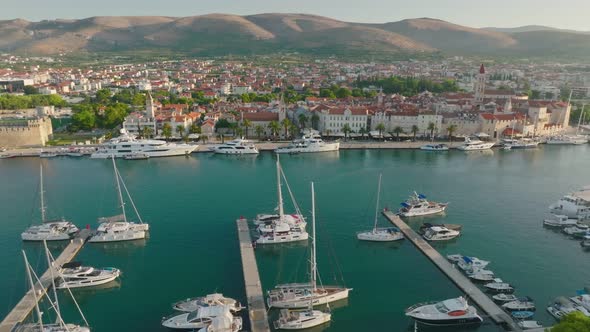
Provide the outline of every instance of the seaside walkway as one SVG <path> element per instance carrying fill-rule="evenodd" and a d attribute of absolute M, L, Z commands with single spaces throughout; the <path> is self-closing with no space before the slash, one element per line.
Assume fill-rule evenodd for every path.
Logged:
<path fill-rule="evenodd" d="M 31 288 L 9 313 L 0 324 L 0 332 L 11 332 L 21 323 L 25 320 L 35 307 L 36 301 L 35 299 L 40 300 L 48 290 L 52 283 L 50 267 L 39 278 L 39 282 L 35 283 L 34 288 L 37 294 L 36 297 Z M 92 231 L 88 229 L 83 229 L 70 242 L 59 256 L 55 260 L 55 266 L 60 266 L 72 260 L 77 254 L 92 234 Z M 53 270 L 53 275 L 57 276 L 57 271 Z"/>
<path fill-rule="evenodd" d="M 478 288 L 426 241 L 412 229 L 397 215 L 390 211 L 382 212 L 389 221 L 401 230 L 407 239 L 411 241 L 419 250 L 433 262 L 438 269 L 446 275 L 449 279 L 496 323 L 508 331 L 522 331 L 512 318 Z"/>
<path fill-rule="evenodd" d="M 248 306 L 249 317 L 252 332 L 270 332 L 267 313 L 264 300 L 258 269 L 251 238 L 250 233 L 246 219 L 237 219 L 237 225 L 241 256 Z"/>

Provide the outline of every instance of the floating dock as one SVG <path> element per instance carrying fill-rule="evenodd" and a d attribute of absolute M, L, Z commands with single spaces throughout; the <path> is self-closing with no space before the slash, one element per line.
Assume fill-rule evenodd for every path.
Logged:
<path fill-rule="evenodd" d="M 246 219 L 241 218 L 237 220 L 237 226 L 239 239 L 240 249 L 248 307 L 250 323 L 252 332 L 270 332 L 270 329 L 260 279 L 249 228 Z"/>
<path fill-rule="evenodd" d="M 412 229 L 397 215 L 390 211 L 382 212 L 389 221 L 401 230 L 407 239 L 411 241 L 418 249 L 434 263 L 437 268 L 441 271 L 465 294 L 497 324 L 501 326 L 508 331 L 522 331 L 513 319 L 476 286 L 426 241 Z"/>
<path fill-rule="evenodd" d="M 42 299 L 44 295 L 52 284 L 51 276 L 52 274 L 50 267 L 43 273 L 34 287 L 37 294 L 36 296 L 30 288 L 29 290 L 4 319 L 0 324 L 0 332 L 11 332 L 26 319 L 35 307 L 36 301 Z M 78 253 L 92 234 L 92 231 L 88 229 L 82 229 L 74 239 L 70 240 L 70 242 L 59 256 L 55 260 L 55 266 L 60 266 L 72 260 Z M 53 270 L 53 275 L 57 276 L 57 271 Z"/>

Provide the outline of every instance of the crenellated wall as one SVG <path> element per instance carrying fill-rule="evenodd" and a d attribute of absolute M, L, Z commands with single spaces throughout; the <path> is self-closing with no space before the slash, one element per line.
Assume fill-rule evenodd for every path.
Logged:
<path fill-rule="evenodd" d="M 42 117 L 44 118 L 21 120 L 22 119 L 6 120 L 2 120 L 0 123 L 0 146 L 5 147 L 16 147 L 39 146 L 44 146 L 47 142 L 50 136 L 53 134 L 51 121 L 49 117 Z"/>

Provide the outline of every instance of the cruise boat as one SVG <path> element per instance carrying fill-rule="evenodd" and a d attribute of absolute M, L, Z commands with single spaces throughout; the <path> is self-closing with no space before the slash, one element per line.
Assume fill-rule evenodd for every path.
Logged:
<path fill-rule="evenodd" d="M 509 284 L 502 281 L 504 280 L 497 278 L 492 281 L 494 282 L 484 284 L 484 288 L 485 288 L 490 291 L 498 293 L 512 293 L 514 292 L 514 288 Z"/>
<path fill-rule="evenodd" d="M 500 293 L 492 296 L 492 299 L 495 301 L 503 303 L 515 301 L 518 299 L 516 295 L 510 294 Z"/>
<path fill-rule="evenodd" d="M 450 299 L 439 302 L 434 302 L 417 304 L 405 310 L 405 314 L 410 317 L 423 324 L 430 325 L 448 326 L 472 324 L 479 324 L 484 320 L 478 315 L 475 307 L 469 306 L 466 299 L 462 297 Z"/>
<path fill-rule="evenodd" d="M 382 175 L 380 173 L 379 178 L 377 196 L 375 212 L 374 225 L 373 230 L 365 231 L 357 233 L 357 239 L 365 241 L 385 242 L 392 241 L 400 240 L 404 238 L 403 234 L 397 229 L 392 227 L 384 228 L 379 228 L 377 227 L 379 207 L 381 186 Z"/>
<path fill-rule="evenodd" d="M 517 324 L 521 329 L 525 330 L 540 329 L 538 330 L 543 329 L 543 325 L 537 321 L 531 320 L 524 320 L 517 322 Z"/>
<path fill-rule="evenodd" d="M 313 232 L 310 262 L 310 283 L 295 284 L 279 284 L 273 289 L 267 292 L 268 296 L 267 302 L 269 308 L 285 308 L 289 309 L 296 308 L 307 308 L 310 303 L 314 306 L 327 304 L 336 301 L 348 298 L 348 294 L 351 289 L 345 287 L 317 285 L 317 272 L 316 253 L 317 235 L 315 231 L 315 196 L 313 182 L 312 183 L 312 228 Z"/>
<path fill-rule="evenodd" d="M 143 222 L 127 188 L 123 179 L 117 169 L 114 157 L 112 157 L 113 166 L 117 188 L 119 205 L 122 213 L 116 216 L 99 218 L 99 226 L 95 234 L 89 238 L 88 242 L 92 242 L 96 243 L 103 242 L 110 242 L 127 241 L 143 239 L 146 237 L 146 233 L 149 229 L 149 224 Z M 122 192 L 122 188 L 124 189 L 129 201 L 131 204 L 138 219 L 138 223 L 128 221 L 125 205 Z"/>
<path fill-rule="evenodd" d="M 162 326 L 172 329 L 200 329 L 208 326 L 212 323 L 214 318 L 218 317 L 231 316 L 230 305 L 214 305 L 212 306 L 201 306 L 195 311 L 182 313 L 166 318 L 162 322 Z"/>
<path fill-rule="evenodd" d="M 426 151 L 448 151 L 449 149 L 448 145 L 444 144 L 428 144 L 421 146 L 420 149 Z"/>
<path fill-rule="evenodd" d="M 524 297 L 502 304 L 502 308 L 508 311 L 535 311 L 536 309 L 535 305 L 533 301 L 530 297 Z"/>
<path fill-rule="evenodd" d="M 451 230 L 444 227 L 434 226 L 427 230 L 422 237 L 428 241 L 444 241 L 453 239 L 459 236 L 460 232 L 455 230 Z"/>
<path fill-rule="evenodd" d="M 24 231 L 21 235 L 22 240 L 27 241 L 59 241 L 68 240 L 74 237 L 79 230 L 74 224 L 62 218 L 63 219 L 48 220 L 46 217 L 46 207 L 44 199 L 43 170 L 42 166 L 40 166 L 40 200 L 41 224 L 31 226 Z"/>
<path fill-rule="evenodd" d="M 575 219 L 571 219 L 564 215 L 552 215 L 552 217 L 547 219 L 543 219 L 543 225 L 547 226 L 548 227 L 565 227 L 574 226 L 579 222 Z"/>
<path fill-rule="evenodd" d="M 170 143 L 161 140 L 145 139 L 138 139 L 130 135 L 125 129 L 120 129 L 120 136 L 114 138 L 100 145 L 99 148 L 89 157 L 96 159 L 105 159 L 113 157 L 117 158 L 121 158 L 131 154 L 142 153 L 147 155 L 150 157 L 163 157 L 187 155 L 193 152 L 199 145 L 190 145 L 186 144 Z"/>
<path fill-rule="evenodd" d="M 113 281 L 120 276 L 120 270 L 113 268 L 100 268 L 102 269 L 86 266 L 82 266 L 82 264 L 78 262 L 70 262 L 62 265 L 60 269 L 58 269 L 58 281 L 56 286 L 58 289 L 91 287 L 105 284 Z"/>
<path fill-rule="evenodd" d="M 257 148 L 247 140 L 243 139 L 237 139 L 230 141 L 223 144 L 212 147 L 211 149 L 214 153 L 219 154 L 231 155 L 254 154 L 258 154 L 259 152 Z"/>
<path fill-rule="evenodd" d="M 457 149 L 465 151 L 487 150 L 491 149 L 494 145 L 494 142 L 485 142 L 478 139 L 472 139 L 466 136 L 465 141 L 462 145 L 457 146 Z"/>
<path fill-rule="evenodd" d="M 557 136 L 553 136 L 549 137 L 546 141 L 546 144 L 553 145 L 580 145 L 588 143 L 588 137 L 583 135 L 555 135 Z"/>
<path fill-rule="evenodd" d="M 445 211 L 449 203 L 428 202 L 425 195 L 414 192 L 405 202 L 401 203 L 402 208 L 398 210 L 398 214 L 404 217 L 424 216 L 429 215 L 441 213 Z"/>
<path fill-rule="evenodd" d="M 557 215 L 564 215 L 572 219 L 578 219 L 582 220 L 590 218 L 590 187 L 583 187 L 581 190 L 567 194 L 561 198 L 555 203 L 549 206 L 550 212 Z"/>
<path fill-rule="evenodd" d="M 226 297 L 219 293 L 213 293 L 205 296 L 194 298 L 189 298 L 185 300 L 177 302 L 173 304 L 173 309 L 177 311 L 188 312 L 193 312 L 197 310 L 201 307 L 207 306 L 222 305 L 228 306 L 229 310 L 233 313 L 241 311 L 244 307 L 239 302 L 234 299 Z"/>
<path fill-rule="evenodd" d="M 279 319 L 273 323 L 275 329 L 296 330 L 311 328 L 328 322 L 331 320 L 331 313 L 310 309 L 302 310 L 282 309 L 279 315 Z"/>
<path fill-rule="evenodd" d="M 275 153 L 280 154 L 312 153 L 319 152 L 324 152 L 339 151 L 339 142 L 331 142 L 329 143 L 322 140 L 321 136 L 317 135 L 310 135 L 308 136 L 303 136 L 303 138 L 292 142 L 288 146 L 275 149 Z"/>

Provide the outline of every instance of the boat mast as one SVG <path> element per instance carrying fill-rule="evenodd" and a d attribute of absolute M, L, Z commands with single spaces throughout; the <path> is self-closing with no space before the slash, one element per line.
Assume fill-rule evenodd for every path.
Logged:
<path fill-rule="evenodd" d="M 40 165 L 40 203 L 41 219 L 42 223 L 45 223 L 46 219 L 46 209 L 44 199 L 44 194 L 43 175 L 43 167 L 44 166 Z"/>
<path fill-rule="evenodd" d="M 579 131 L 582 119 L 582 115 L 584 114 L 585 104 L 583 104 L 582 110 L 579 117 L 578 125 L 576 131 L 576 135 L 579 135 Z"/>
<path fill-rule="evenodd" d="M 37 291 L 34 285 L 31 274 L 30 267 L 26 254 L 24 250 L 22 250 L 23 255 L 25 263 L 25 267 L 27 272 L 27 276 L 31 287 L 31 290 L 33 293 L 35 304 L 35 308 L 37 316 L 38 316 L 40 331 L 44 331 L 44 329 L 42 319 L 42 315 L 38 304 Z"/>
<path fill-rule="evenodd" d="M 46 240 L 43 241 L 47 260 L 48 266 L 49 271 L 50 269 L 50 273 L 52 285 L 52 289 L 54 297 L 54 309 L 55 309 L 58 320 L 61 326 L 65 326 L 65 324 L 62 319 L 59 305 L 58 300 L 57 291 L 56 293 L 55 277 L 53 273 L 54 265 L 50 257 L 50 253 L 47 244 Z"/>
<path fill-rule="evenodd" d="M 316 291 L 317 287 L 317 283 L 316 278 L 317 278 L 316 255 L 316 229 L 315 206 L 315 199 L 314 182 L 311 182 L 312 200 L 312 245 L 311 260 L 310 258 L 311 264 L 311 274 L 312 294 L 312 298 Z"/>
<path fill-rule="evenodd" d="M 125 205 L 122 194 L 118 171 L 116 167 L 115 158 L 113 154 L 112 159 L 112 161 L 114 169 L 118 193 L 119 203 L 121 208 L 124 221 L 127 222 L 126 214 L 124 205 Z"/>
<path fill-rule="evenodd" d="M 284 217 L 284 213 L 283 200 L 281 186 L 281 169 L 280 165 L 279 156 L 277 153 L 277 160 L 276 164 L 277 170 L 277 191 L 278 199 L 279 219 L 281 221 L 283 221 Z"/>
<path fill-rule="evenodd" d="M 378 214 L 379 205 L 380 201 L 380 190 L 381 186 L 382 174 L 380 174 L 379 177 L 378 188 L 376 204 L 375 213 L 374 226 L 373 231 L 375 232 L 377 228 Z"/>

